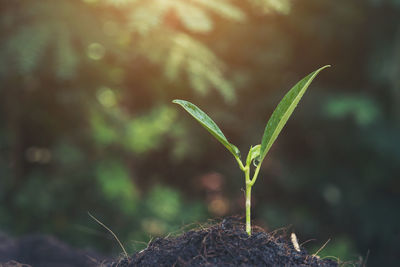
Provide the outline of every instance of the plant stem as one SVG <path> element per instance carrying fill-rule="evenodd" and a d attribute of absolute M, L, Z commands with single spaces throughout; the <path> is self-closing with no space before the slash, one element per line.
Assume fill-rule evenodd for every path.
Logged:
<path fill-rule="evenodd" d="M 254 173 L 253 177 L 251 181 L 251 186 L 253 186 L 258 176 L 260 170 L 261 164 L 259 164 L 256 169 Z"/>
<path fill-rule="evenodd" d="M 246 193 L 245 197 L 246 197 L 245 203 L 246 209 L 246 231 L 250 237 L 251 233 L 251 192 L 252 184 L 250 178 L 250 166 L 247 165 L 244 170 L 245 174 L 246 184 Z"/>
<path fill-rule="evenodd" d="M 249 236 L 251 235 L 251 185 L 247 184 L 246 185 L 246 231 Z"/>
<path fill-rule="evenodd" d="M 245 196 L 246 200 L 245 204 L 246 208 L 246 231 L 250 237 L 251 234 L 251 190 L 258 176 L 260 169 L 260 164 L 258 165 L 252 178 L 251 180 L 250 177 L 250 166 L 249 162 L 242 170 L 244 171 L 245 175 L 246 189 Z"/>
<path fill-rule="evenodd" d="M 236 161 L 238 162 L 239 166 L 242 171 L 245 171 L 245 168 L 242 162 L 239 157 L 235 157 Z"/>

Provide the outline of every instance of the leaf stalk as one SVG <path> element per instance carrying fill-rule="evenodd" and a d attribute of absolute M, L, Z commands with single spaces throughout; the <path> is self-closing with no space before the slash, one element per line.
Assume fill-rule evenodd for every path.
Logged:
<path fill-rule="evenodd" d="M 245 171 L 245 167 L 239 157 L 235 157 L 236 161 L 238 162 L 239 166 L 242 171 Z"/>

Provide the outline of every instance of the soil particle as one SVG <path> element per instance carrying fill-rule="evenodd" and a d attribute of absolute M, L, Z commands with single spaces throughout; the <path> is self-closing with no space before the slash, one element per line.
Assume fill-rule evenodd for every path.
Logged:
<path fill-rule="evenodd" d="M 339 266 L 337 262 L 330 259 L 322 259 L 309 255 L 304 248 L 300 248 L 300 252 L 296 250 L 291 242 L 285 237 L 272 233 L 268 233 L 260 228 L 255 227 L 251 236 L 246 235 L 244 224 L 239 219 L 230 217 L 217 224 L 202 229 L 189 231 L 177 237 L 157 238 L 150 242 L 147 248 L 139 252 L 135 253 L 132 257 L 123 259 L 118 262 L 110 263 L 109 267 L 157 266 L 267 266 L 313 266 L 334 267 Z"/>

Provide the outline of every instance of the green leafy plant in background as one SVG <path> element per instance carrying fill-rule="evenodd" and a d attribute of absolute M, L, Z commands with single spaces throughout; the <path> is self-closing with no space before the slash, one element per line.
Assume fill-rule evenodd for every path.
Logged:
<path fill-rule="evenodd" d="M 37 75 L 40 71 L 50 64 L 55 78 L 61 81 L 79 79 L 79 70 L 94 65 L 106 68 L 113 67 L 102 63 L 108 55 L 119 59 L 118 64 L 129 64 L 141 59 L 145 59 L 161 69 L 162 76 L 171 81 L 176 81 L 186 75 L 191 88 L 201 95 L 205 95 L 212 89 L 217 90 L 226 101 L 235 101 L 235 83 L 225 74 L 228 68 L 222 59 L 194 34 L 211 34 L 219 18 L 238 23 L 246 21 L 246 13 L 233 1 L 193 0 L 194 1 L 178 0 L 157 0 L 153 1 L 141 0 L 104 0 L 58 1 L 39 0 L 37 1 L 22 1 L 17 5 L 2 3 L 0 7 L 2 11 L 0 21 L 0 31 L 4 36 L 0 43 L 0 76 L 5 77 Z M 266 12 L 286 13 L 290 6 L 290 0 L 281 1 L 271 0 L 248 0 L 251 6 Z M 111 7 L 120 16 L 113 16 L 110 12 Z M 183 27 L 176 27 L 174 20 Z M 171 22 L 170 14 L 175 14 Z"/>
<path fill-rule="evenodd" d="M 234 145 L 230 143 L 215 122 L 205 113 L 192 103 L 184 100 L 173 100 L 173 103 L 179 104 L 218 140 L 230 151 L 235 158 L 240 168 L 245 173 L 246 197 L 246 232 L 251 236 L 251 222 L 250 218 L 251 204 L 251 190 L 257 179 L 261 165 L 272 145 L 273 144 L 307 89 L 313 80 L 321 70 L 331 66 L 327 65 L 311 73 L 296 84 L 283 98 L 274 111 L 265 128 L 261 143 L 255 146 L 251 146 L 244 165 L 241 159 L 241 155 L 239 149 Z M 255 170 L 251 179 L 251 165 L 252 161 L 255 167 Z"/>

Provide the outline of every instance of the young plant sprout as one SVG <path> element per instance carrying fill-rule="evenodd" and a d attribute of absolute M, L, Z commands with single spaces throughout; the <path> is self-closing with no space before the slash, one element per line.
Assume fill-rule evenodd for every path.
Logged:
<path fill-rule="evenodd" d="M 265 128 L 261 143 L 255 146 L 251 146 L 245 161 L 245 166 L 242 162 L 239 149 L 234 145 L 229 142 L 215 122 L 205 113 L 192 103 L 184 100 L 173 100 L 173 103 L 179 104 L 219 141 L 228 149 L 235 158 L 240 168 L 244 172 L 246 191 L 245 189 L 246 203 L 246 232 L 251 236 L 251 221 L 250 217 L 251 203 L 251 191 L 252 187 L 256 181 L 260 170 L 261 165 L 272 145 L 276 139 L 310 84 L 320 71 L 331 66 L 327 65 L 311 73 L 296 84 L 283 98 L 274 111 Z M 255 170 L 252 176 L 251 175 L 250 169 L 252 162 L 255 166 Z"/>

